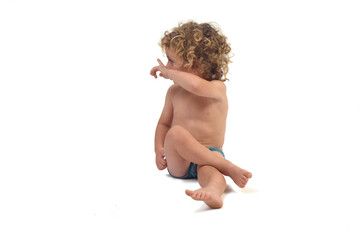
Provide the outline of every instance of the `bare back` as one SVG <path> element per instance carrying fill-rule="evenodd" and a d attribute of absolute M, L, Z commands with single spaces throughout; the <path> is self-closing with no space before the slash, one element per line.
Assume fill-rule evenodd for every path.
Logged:
<path fill-rule="evenodd" d="M 172 125 L 180 125 L 189 131 L 198 142 L 207 147 L 215 147 L 221 149 L 224 143 L 227 113 L 228 111 L 228 103 L 226 95 L 219 99 L 210 98 L 198 96 L 189 92 L 177 85 L 172 86 L 174 89 L 171 101 L 173 108 L 173 114 Z"/>

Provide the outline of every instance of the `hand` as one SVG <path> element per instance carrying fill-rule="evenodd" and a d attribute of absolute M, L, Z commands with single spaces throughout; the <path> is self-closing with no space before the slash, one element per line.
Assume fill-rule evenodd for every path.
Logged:
<path fill-rule="evenodd" d="M 155 77 L 156 78 L 157 78 L 157 74 L 158 70 L 160 72 L 159 76 L 166 78 L 164 79 L 169 79 L 168 73 L 169 71 L 169 69 L 162 63 L 160 59 L 157 59 L 157 60 L 159 64 L 159 66 L 156 66 L 151 69 L 150 74 L 151 75 Z"/>
<path fill-rule="evenodd" d="M 156 152 L 156 163 L 157 167 L 159 170 L 163 170 L 167 167 L 167 163 L 165 158 L 164 149 L 160 149 L 160 150 Z"/>

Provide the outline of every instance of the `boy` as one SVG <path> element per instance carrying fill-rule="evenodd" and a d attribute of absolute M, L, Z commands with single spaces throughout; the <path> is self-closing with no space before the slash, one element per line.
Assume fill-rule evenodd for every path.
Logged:
<path fill-rule="evenodd" d="M 240 168 L 225 158 L 222 148 L 224 141 L 228 104 L 226 94 L 226 87 L 224 83 L 228 71 L 229 55 L 231 49 L 223 35 L 213 26 L 207 23 L 201 24 L 192 22 L 179 25 L 170 32 L 165 32 L 164 36 L 159 44 L 167 56 L 168 62 L 166 66 L 158 59 L 159 65 L 152 68 L 150 74 L 156 78 L 159 71 L 161 77 L 172 80 L 174 84 L 168 89 L 163 110 L 158 123 L 155 134 L 155 142 L 156 164 L 159 170 L 167 168 L 171 176 L 182 179 L 197 178 L 201 188 L 195 191 L 185 190 L 186 194 L 194 199 L 204 201 L 210 208 L 221 208 L 223 204 L 221 195 L 225 192 L 226 184 L 224 175 L 229 176 L 240 188 L 244 188 L 252 174 L 246 170 Z"/>

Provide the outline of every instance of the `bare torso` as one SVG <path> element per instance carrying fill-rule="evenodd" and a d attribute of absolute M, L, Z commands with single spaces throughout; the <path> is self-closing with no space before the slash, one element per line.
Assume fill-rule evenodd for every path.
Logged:
<path fill-rule="evenodd" d="M 228 111 L 228 102 L 226 96 L 220 99 L 215 99 L 197 96 L 187 91 L 179 86 L 175 86 L 174 93 L 172 100 L 173 108 L 174 109 L 173 116 L 172 125 L 180 125 L 189 131 L 198 142 L 207 147 L 215 147 L 221 149 L 224 143 L 227 113 Z"/>

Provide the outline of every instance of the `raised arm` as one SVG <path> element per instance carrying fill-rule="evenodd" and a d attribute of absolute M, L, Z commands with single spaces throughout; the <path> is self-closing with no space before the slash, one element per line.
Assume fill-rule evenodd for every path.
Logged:
<path fill-rule="evenodd" d="M 194 74 L 187 72 L 177 70 L 168 68 L 158 59 L 159 66 L 154 67 L 151 71 L 150 74 L 156 78 L 157 78 L 156 72 L 159 71 L 161 77 L 172 80 L 186 90 L 196 95 L 204 97 L 214 98 L 218 99 L 224 97 L 226 93 L 226 88 L 225 84 L 218 80 L 208 81 Z"/>

